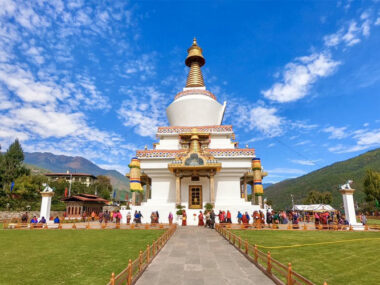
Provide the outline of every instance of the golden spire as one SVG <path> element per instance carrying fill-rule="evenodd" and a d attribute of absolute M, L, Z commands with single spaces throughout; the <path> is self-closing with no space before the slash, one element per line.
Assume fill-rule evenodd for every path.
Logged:
<path fill-rule="evenodd" d="M 202 54 L 202 50 L 197 44 L 196 38 L 194 37 L 192 46 L 186 51 L 188 51 L 188 55 L 185 61 L 185 63 L 189 68 L 190 66 L 190 71 L 187 78 L 186 87 L 205 87 L 203 77 L 201 70 L 201 67 L 205 64 L 205 60 Z"/>

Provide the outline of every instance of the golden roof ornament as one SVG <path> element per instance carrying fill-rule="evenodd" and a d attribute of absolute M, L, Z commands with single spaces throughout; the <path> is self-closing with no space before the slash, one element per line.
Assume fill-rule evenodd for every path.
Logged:
<path fill-rule="evenodd" d="M 190 69 L 187 80 L 186 85 L 187 88 L 192 87 L 203 87 L 205 86 L 202 73 L 201 71 L 201 67 L 205 64 L 205 60 L 202 54 L 202 50 L 198 45 L 195 37 L 194 37 L 192 46 L 187 50 L 188 54 L 187 59 L 186 57 L 185 63 Z"/>

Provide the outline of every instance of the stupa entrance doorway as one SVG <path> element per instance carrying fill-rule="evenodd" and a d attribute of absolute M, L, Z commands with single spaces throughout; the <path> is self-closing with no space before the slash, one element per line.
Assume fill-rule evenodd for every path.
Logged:
<path fill-rule="evenodd" d="M 202 195 L 202 186 L 200 185 L 190 185 L 189 188 L 189 208 L 192 209 L 202 209 Z"/>

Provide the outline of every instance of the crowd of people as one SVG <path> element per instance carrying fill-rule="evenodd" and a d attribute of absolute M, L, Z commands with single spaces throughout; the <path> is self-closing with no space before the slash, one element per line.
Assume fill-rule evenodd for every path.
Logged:
<path fill-rule="evenodd" d="M 341 213 L 340 211 L 328 212 L 308 212 L 286 211 L 280 211 L 276 212 L 272 210 L 266 212 L 266 216 L 263 211 L 255 211 L 251 214 L 239 211 L 236 216 L 238 224 L 286 224 L 290 223 L 296 226 L 300 222 L 313 222 L 317 225 L 330 225 L 334 224 L 343 225 L 349 225 L 349 223 Z M 232 224 L 232 215 L 230 211 L 219 210 L 217 215 L 214 210 L 207 210 L 203 212 L 200 210 L 198 215 L 194 214 L 194 218 L 198 216 L 198 226 L 203 226 L 213 228 L 216 221 L 223 224 Z M 92 221 L 98 220 L 101 223 L 115 222 L 120 225 L 122 218 L 122 216 L 119 210 L 111 211 L 106 210 L 106 211 L 98 213 L 92 212 L 88 217 L 86 212 L 83 212 L 82 217 L 83 222 L 91 220 Z M 140 211 L 135 211 L 132 222 L 131 212 L 127 212 L 126 220 L 127 224 L 135 223 L 136 225 L 141 224 L 143 216 Z M 158 224 L 160 220 L 160 216 L 158 210 L 151 213 L 150 218 L 151 224 Z M 30 221 L 30 223 L 35 224 L 45 224 L 46 221 L 45 217 L 40 217 L 39 221 L 35 215 Z M 181 221 L 182 226 L 187 226 L 187 214 L 185 210 L 182 210 Z M 359 214 L 360 220 L 363 225 L 367 225 L 367 218 L 364 213 Z M 29 219 L 27 211 L 21 216 L 21 220 L 23 223 L 27 223 Z M 170 211 L 168 218 L 169 224 L 173 224 L 173 215 Z M 53 220 L 57 225 L 61 222 L 57 215 Z"/>

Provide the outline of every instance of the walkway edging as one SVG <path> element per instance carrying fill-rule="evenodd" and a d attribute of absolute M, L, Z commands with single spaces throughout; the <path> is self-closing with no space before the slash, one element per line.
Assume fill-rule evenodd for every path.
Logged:
<path fill-rule="evenodd" d="M 127 267 L 121 272 L 116 276 L 112 272 L 110 281 L 107 285 L 125 284 L 130 285 L 135 284 L 145 270 L 151 262 L 165 245 L 175 232 L 177 228 L 177 224 L 175 224 L 159 237 L 157 241 L 153 241 L 152 245 L 147 244 L 147 248 L 143 253 L 141 250 L 138 258 L 133 261 L 130 259 Z"/>
<path fill-rule="evenodd" d="M 253 246 L 248 243 L 248 241 L 244 241 L 238 236 L 225 229 L 222 225 L 216 224 L 214 229 L 223 237 L 260 270 L 268 276 L 272 280 L 279 285 L 285 285 L 283 284 L 291 285 L 295 283 L 301 284 L 314 285 L 314 283 L 297 273 L 292 270 L 291 263 L 288 263 L 288 267 L 284 265 L 278 261 L 272 258 L 270 252 L 266 254 L 258 250 L 257 245 Z M 273 269 L 288 281 L 286 283 L 282 282 L 273 272 Z M 266 268 L 259 263 L 259 258 L 267 264 Z M 254 257 L 252 257 L 249 253 L 250 248 L 252 250 Z M 323 285 L 328 285 L 325 281 Z M 242 247 L 242 245 L 243 241 L 245 245 Z M 236 242 L 238 243 L 236 246 Z"/>

